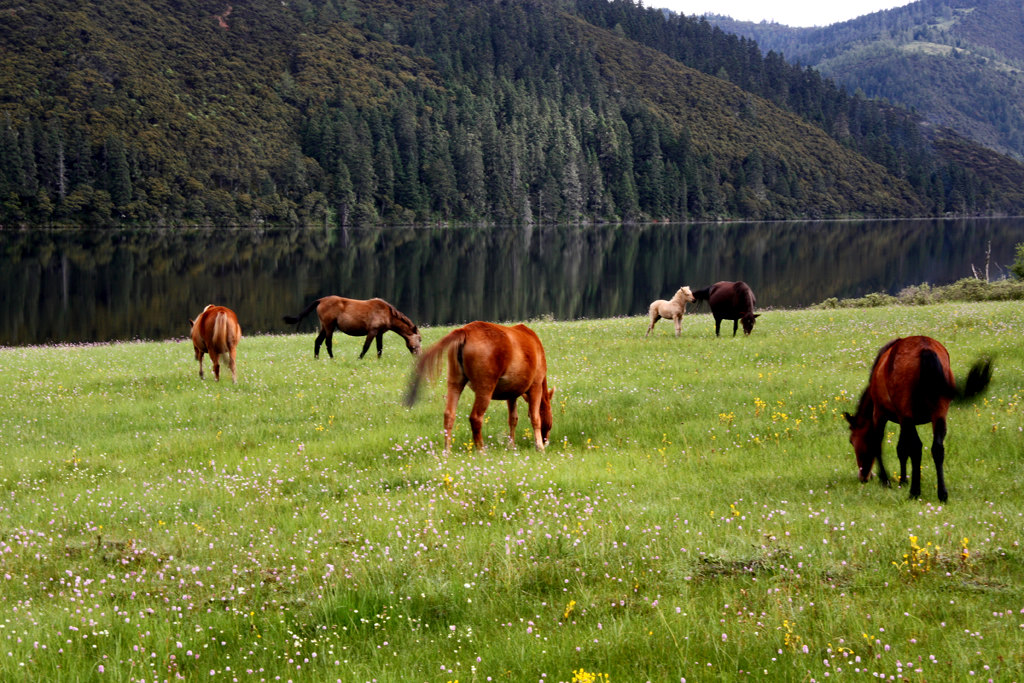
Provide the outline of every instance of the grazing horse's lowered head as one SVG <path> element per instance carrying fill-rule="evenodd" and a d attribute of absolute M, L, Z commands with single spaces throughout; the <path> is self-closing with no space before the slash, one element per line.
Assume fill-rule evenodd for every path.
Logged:
<path fill-rule="evenodd" d="M 237 345 L 243 335 L 235 313 L 231 309 L 221 306 L 208 305 L 194 321 L 190 319 L 191 337 L 194 346 L 195 356 L 199 363 L 199 377 L 203 379 L 203 355 L 208 352 L 212 362 L 215 378 L 219 381 L 220 363 L 223 357 L 227 358 L 233 381 L 237 381 L 236 364 Z"/>
<path fill-rule="evenodd" d="M 886 422 L 893 421 L 901 427 L 896 449 L 901 468 L 899 484 L 906 482 L 906 463 L 909 458 L 912 464 L 910 498 L 920 496 L 922 445 L 915 426 L 931 422 L 933 433 L 931 452 L 936 471 L 938 499 L 944 502 L 948 499 L 944 478 L 944 438 L 947 432 L 946 417 L 951 402 L 967 400 L 981 394 L 989 384 L 992 372 L 991 359 L 983 358 L 974 364 L 961 388 L 957 386 L 950 368 L 948 350 L 939 342 L 925 335 L 892 340 L 880 349 L 873 365 L 867 387 L 861 397 L 855 414 L 843 413 L 850 427 L 850 443 L 854 448 L 861 482 L 867 482 L 877 460 L 879 481 L 887 487 L 889 480 L 882 459 L 882 446 Z"/>

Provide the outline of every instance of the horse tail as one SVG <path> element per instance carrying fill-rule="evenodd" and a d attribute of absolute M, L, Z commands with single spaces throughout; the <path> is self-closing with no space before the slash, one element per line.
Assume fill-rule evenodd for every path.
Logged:
<path fill-rule="evenodd" d="M 430 381 L 437 376 L 448 349 L 454 345 L 458 346 L 460 351 L 466 340 L 466 332 L 462 327 L 451 332 L 421 354 L 414 368 L 404 403 L 407 407 L 411 407 L 418 398 L 419 386 L 425 375 Z"/>
<path fill-rule="evenodd" d="M 694 298 L 694 305 L 693 309 L 695 312 L 701 310 L 702 306 L 705 301 L 709 302 L 711 286 L 698 290 L 691 291 L 691 293 Z"/>
<path fill-rule="evenodd" d="M 921 364 L 921 384 L 919 389 L 922 394 L 932 396 L 938 395 L 956 402 L 968 401 L 980 395 L 989 385 L 992 373 L 992 360 L 987 357 L 982 357 L 973 364 L 963 382 L 959 383 L 951 383 L 947 377 L 946 370 L 937 354 L 932 349 L 926 349 L 921 352 L 920 360 Z"/>
<path fill-rule="evenodd" d="M 223 312 L 219 312 L 215 317 L 211 338 L 211 346 L 209 350 L 211 353 L 215 353 L 219 356 L 227 353 L 232 345 L 233 337 L 233 330 L 230 324 L 229 316 Z"/>
<path fill-rule="evenodd" d="M 970 400 L 980 395 L 988 386 L 990 382 L 992 373 L 992 359 L 987 357 L 982 357 L 972 365 L 964 382 L 958 384 L 955 399 L 961 401 L 965 401 Z"/>
<path fill-rule="evenodd" d="M 956 387 L 949 380 L 946 374 L 947 370 L 936 352 L 929 348 L 924 348 L 919 355 L 919 380 L 914 390 L 915 403 L 924 402 L 929 405 L 937 397 L 952 399 L 956 394 Z M 890 354 L 889 365 L 893 366 L 895 362 L 894 354 Z"/>
<path fill-rule="evenodd" d="M 297 324 L 318 306 L 321 300 L 322 299 L 317 299 L 307 306 L 302 312 L 295 316 L 286 315 L 283 319 L 286 324 Z"/>

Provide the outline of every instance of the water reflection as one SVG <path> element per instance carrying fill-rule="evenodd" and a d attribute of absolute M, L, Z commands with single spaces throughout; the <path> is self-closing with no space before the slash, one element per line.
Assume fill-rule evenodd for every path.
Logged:
<path fill-rule="evenodd" d="M 1005 273 L 1016 243 L 1024 241 L 1024 219 L 963 220 L 766 223 L 472 229 L 410 228 L 335 231 L 242 229 L 226 230 L 0 231 L 0 283 L 5 293 L 0 314 L 0 345 L 182 337 L 187 333 L 187 320 L 212 301 L 235 308 L 247 334 L 290 331 L 280 319 L 317 297 L 332 293 L 355 298 L 384 297 L 423 326 L 453 324 L 475 319 L 511 321 L 546 315 L 567 319 L 643 314 L 650 300 L 667 296 L 684 283 L 699 288 L 721 279 L 744 279 L 755 289 L 760 307 L 800 307 L 831 297 L 859 296 L 874 291 L 894 292 L 922 281 L 940 285 L 970 275 L 972 265 L 983 269 L 989 242 L 993 277 Z"/>

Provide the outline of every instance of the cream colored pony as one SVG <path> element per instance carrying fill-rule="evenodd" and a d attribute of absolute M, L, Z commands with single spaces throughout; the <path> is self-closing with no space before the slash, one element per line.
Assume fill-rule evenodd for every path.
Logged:
<path fill-rule="evenodd" d="M 685 312 L 687 303 L 695 301 L 693 294 L 688 286 L 682 286 L 670 300 L 656 300 L 649 305 L 650 323 L 645 338 L 649 335 L 655 324 L 661 318 L 672 319 L 675 325 L 676 337 L 680 336 L 681 330 L 681 318 Z"/>

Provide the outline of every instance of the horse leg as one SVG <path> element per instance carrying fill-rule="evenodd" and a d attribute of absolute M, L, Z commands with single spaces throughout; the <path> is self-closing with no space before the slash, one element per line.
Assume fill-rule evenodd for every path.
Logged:
<path fill-rule="evenodd" d="M 333 344 L 332 346 L 333 338 L 333 330 L 326 332 L 325 343 L 326 349 L 328 353 L 329 358 L 333 359 Z"/>
<path fill-rule="evenodd" d="M 715 331 L 716 337 L 721 335 L 720 334 L 720 327 L 721 321 L 722 319 L 716 316 L 715 319 Z"/>
<path fill-rule="evenodd" d="M 493 391 L 493 386 L 485 388 L 481 387 L 474 387 L 475 397 L 474 403 L 470 413 L 469 420 L 472 432 L 475 447 L 481 450 L 485 449 L 482 437 L 482 426 L 485 413 L 489 405 Z"/>
<path fill-rule="evenodd" d="M 645 339 L 649 335 L 658 319 L 661 317 L 656 313 L 652 313 L 650 323 L 646 333 L 645 334 Z"/>
<path fill-rule="evenodd" d="M 882 457 L 882 444 L 885 431 L 886 420 L 882 419 L 873 426 L 866 436 L 866 442 L 869 455 L 873 454 L 873 461 L 877 461 L 878 465 L 878 475 L 880 484 L 887 488 L 890 484 L 889 477 L 884 465 Z"/>
<path fill-rule="evenodd" d="M 739 319 L 735 319 L 734 322 L 734 329 L 733 336 L 735 337 L 737 333 L 739 323 Z"/>
<path fill-rule="evenodd" d="M 315 341 L 314 352 L 314 358 L 318 359 L 321 346 L 325 339 L 327 335 L 325 328 L 324 330 L 322 327 Z"/>
<path fill-rule="evenodd" d="M 237 347 L 232 347 L 229 352 L 229 366 L 231 371 L 233 383 L 237 383 L 236 362 Z"/>
<path fill-rule="evenodd" d="M 900 486 L 911 482 L 907 475 L 907 463 L 909 458 L 913 464 L 913 459 L 914 441 L 917 441 L 917 450 L 920 451 L 920 444 L 915 425 L 908 425 L 906 426 L 900 425 L 900 435 L 897 444 L 897 454 L 900 464 L 900 475 L 897 483 Z"/>
<path fill-rule="evenodd" d="M 540 408 L 543 397 L 543 388 L 535 386 L 533 390 L 527 393 L 526 397 L 528 404 L 530 418 L 534 433 L 535 442 L 535 446 L 538 451 L 546 450 L 542 435 L 541 426 Z"/>
<path fill-rule="evenodd" d="M 210 354 L 214 375 L 216 380 L 219 381 L 220 357 L 220 353 L 211 352 Z"/>
<path fill-rule="evenodd" d="M 681 321 L 682 317 L 681 314 L 676 314 L 674 317 L 675 330 L 677 339 L 681 333 Z"/>
<path fill-rule="evenodd" d="M 377 356 L 379 359 L 382 355 L 382 348 L 383 332 L 379 332 L 376 337 L 376 342 Z"/>
<path fill-rule="evenodd" d="M 901 483 L 905 478 L 905 467 L 908 457 L 911 463 L 910 498 L 919 498 L 921 490 L 921 469 L 922 443 L 917 433 L 916 427 L 909 420 L 901 424 L 899 439 L 897 445 L 897 452 L 901 465 Z"/>
<path fill-rule="evenodd" d="M 203 353 L 199 352 L 197 355 L 199 366 L 199 375 L 200 379 L 204 379 L 203 360 Z"/>
<path fill-rule="evenodd" d="M 444 453 L 450 452 L 457 405 L 461 394 L 466 383 L 457 383 L 449 382 L 443 420 L 443 426 L 445 442 Z"/>
<path fill-rule="evenodd" d="M 507 400 L 508 410 L 509 440 L 510 447 L 514 447 L 515 441 L 515 433 L 518 422 L 517 405 L 517 398 L 512 398 Z"/>
<path fill-rule="evenodd" d="M 366 337 L 359 357 L 360 361 L 365 355 L 375 337 L 377 336 L 376 333 L 371 331 Z"/>
<path fill-rule="evenodd" d="M 934 420 L 932 425 L 933 431 L 932 455 L 937 477 L 937 494 L 940 501 L 945 503 L 948 499 L 948 494 L 944 479 L 944 440 L 947 430 L 946 419 L 943 417 Z"/>

